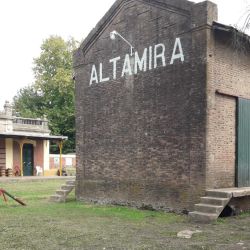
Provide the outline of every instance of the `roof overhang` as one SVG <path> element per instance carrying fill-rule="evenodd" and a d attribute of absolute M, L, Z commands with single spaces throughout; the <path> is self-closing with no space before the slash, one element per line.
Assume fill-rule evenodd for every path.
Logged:
<path fill-rule="evenodd" d="M 66 136 L 61 136 L 45 135 L 33 133 L 29 133 L 15 132 L 4 132 L 0 133 L 0 138 L 10 138 L 27 139 L 40 139 L 54 141 L 61 141 L 66 140 L 69 138 Z"/>
<path fill-rule="evenodd" d="M 242 41 L 243 42 L 247 44 L 250 44 L 250 36 L 240 30 L 239 30 L 234 27 L 222 24 L 214 21 L 212 27 L 214 31 L 222 32 L 227 33 L 227 34 L 232 36 L 233 37 L 238 36 Z"/>

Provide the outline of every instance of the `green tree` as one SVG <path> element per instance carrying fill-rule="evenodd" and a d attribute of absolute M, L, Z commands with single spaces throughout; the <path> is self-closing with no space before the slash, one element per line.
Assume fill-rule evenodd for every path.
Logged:
<path fill-rule="evenodd" d="M 35 77 L 35 82 L 31 85 L 20 90 L 14 98 L 14 108 L 21 116 L 35 118 L 41 117 L 45 115 L 49 121 L 49 127 L 53 135 L 65 135 L 69 137 L 64 146 L 64 153 L 75 151 L 75 124 L 74 105 L 75 101 L 74 96 L 74 83 L 72 77 L 72 52 L 77 46 L 77 42 L 73 39 L 65 41 L 60 37 L 56 36 L 52 36 L 45 40 L 41 46 L 41 52 L 39 57 L 34 59 L 34 66 L 33 70 Z"/>
<path fill-rule="evenodd" d="M 43 100 L 33 85 L 22 88 L 22 89 L 19 90 L 17 94 L 14 98 L 14 107 L 18 114 L 19 113 L 22 117 L 33 118 L 41 117 L 43 116 L 42 103 Z"/>

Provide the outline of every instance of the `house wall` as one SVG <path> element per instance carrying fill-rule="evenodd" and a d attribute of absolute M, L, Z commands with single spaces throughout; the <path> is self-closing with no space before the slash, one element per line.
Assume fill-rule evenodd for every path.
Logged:
<path fill-rule="evenodd" d="M 43 140 L 36 140 L 30 141 L 28 140 L 24 143 L 30 143 L 34 144 L 34 172 L 36 166 L 44 167 L 44 155 Z M 20 167 L 21 166 L 21 162 L 20 147 L 18 143 L 14 139 L 13 146 L 13 164 L 14 168 L 16 166 Z M 34 173 L 35 175 L 35 172 Z"/>
<path fill-rule="evenodd" d="M 6 152 L 6 168 L 9 169 L 7 168 L 13 169 L 13 139 L 11 138 L 7 138 L 6 140 L 5 138 Z"/>
<path fill-rule="evenodd" d="M 76 156 L 72 154 L 73 155 L 62 155 L 62 166 L 65 167 L 76 167 Z M 49 157 L 50 162 L 49 160 L 50 169 L 59 169 L 60 165 L 60 155 L 58 154 L 50 154 Z"/>
<path fill-rule="evenodd" d="M 0 169 L 3 168 L 5 169 L 6 167 L 6 150 L 5 143 L 5 139 L 0 139 Z"/>
<path fill-rule="evenodd" d="M 234 45 L 235 38 L 224 32 L 220 32 L 212 31 L 209 35 L 210 38 L 207 55 L 208 61 L 208 86 L 207 90 L 208 100 L 207 138 L 207 152 L 206 163 L 207 167 L 206 176 L 207 183 L 206 184 L 207 188 L 212 188 L 235 187 L 236 163 L 236 145 L 237 135 L 236 131 L 237 103 L 237 97 L 242 97 L 250 99 L 250 64 L 249 49 L 242 45 L 236 49 Z M 241 50 L 245 47 L 245 51 Z"/>
<path fill-rule="evenodd" d="M 18 143 L 14 140 L 13 143 L 13 165 L 14 167 L 17 166 L 20 168 L 21 164 L 19 163 L 21 162 L 20 155 L 20 147 Z"/>
<path fill-rule="evenodd" d="M 74 66 L 76 81 L 77 179 L 76 193 L 78 200 L 82 200 L 133 205 L 139 207 L 148 206 L 168 210 L 190 210 L 204 192 L 205 188 L 205 162 L 206 96 L 206 47 L 207 25 L 217 18 L 217 7 L 211 3 L 207 2 L 196 5 L 187 1 L 168 1 L 157 3 L 145 1 L 117 1 L 108 14 L 113 18 L 105 23 L 105 18 L 100 22 L 90 36 L 96 37 L 94 41 L 87 39 L 76 53 L 74 59 Z M 162 43 L 166 45 L 166 66 L 129 75 L 100 83 L 90 84 L 91 70 L 95 63 L 99 75 L 100 63 L 103 63 L 103 78 L 114 75 L 113 68 L 108 66 L 109 59 L 120 56 L 122 61 L 117 63 L 117 72 L 121 72 L 123 68 L 122 62 L 129 48 L 121 39 L 111 41 L 109 35 L 112 30 L 117 30 L 130 41 L 141 56 L 144 49 Z M 170 62 L 176 37 L 181 39 L 185 59 L 183 63 L 179 58 L 172 66 Z M 98 27 L 103 27 L 102 31 L 98 33 Z M 131 59 L 132 68 L 135 62 Z M 126 2 L 121 7 L 120 2 Z M 115 15 L 111 15 L 116 8 Z"/>
<path fill-rule="evenodd" d="M 44 141 L 42 140 L 36 140 L 36 146 L 34 148 L 34 169 L 37 166 L 39 166 L 43 168 L 44 168 Z"/>
<path fill-rule="evenodd" d="M 49 164 L 50 159 L 48 158 L 50 158 L 49 154 L 50 146 L 50 142 L 48 140 L 44 140 L 43 142 L 43 146 L 44 152 L 43 151 L 44 161 L 43 159 L 44 165 L 43 164 L 44 170 L 49 170 L 50 168 L 50 162 Z"/>

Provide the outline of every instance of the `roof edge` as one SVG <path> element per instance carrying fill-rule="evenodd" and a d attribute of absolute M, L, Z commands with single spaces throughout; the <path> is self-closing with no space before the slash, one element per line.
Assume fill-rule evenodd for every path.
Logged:
<path fill-rule="evenodd" d="M 115 2 L 106 13 L 100 20 L 83 41 L 78 49 L 79 50 L 83 51 L 84 54 L 90 46 L 95 40 L 98 36 L 100 33 L 106 26 L 116 14 L 122 7 L 124 4 L 128 4 L 130 2 L 137 1 L 135 0 L 116 0 Z M 177 11 L 187 16 L 190 15 L 190 11 L 186 9 L 185 8 L 181 9 L 176 5 L 172 4 L 164 3 L 164 1 L 158 0 L 159 1 L 145 0 L 136 0 L 146 4 L 153 5 L 157 5 L 161 7 L 165 6 L 169 6 L 169 9 L 173 11 Z M 190 4 L 190 6 L 195 4 L 195 3 L 189 0 L 184 0 Z"/>
<path fill-rule="evenodd" d="M 122 5 L 123 5 L 124 1 L 128 2 L 133 0 L 117 0 L 110 8 L 106 13 L 100 20 L 96 25 L 90 32 L 85 39 L 84 39 L 79 48 L 80 49 L 84 51 L 95 39 L 98 35 L 100 30 L 102 30 L 106 25 L 109 21 L 109 19 L 113 17 L 117 11 L 118 10 L 119 10 Z"/>
<path fill-rule="evenodd" d="M 239 30 L 236 28 L 232 26 L 223 24 L 218 22 L 214 21 L 212 25 L 213 30 L 221 31 L 222 32 L 226 32 L 230 34 L 232 34 L 236 33 L 240 37 L 242 38 L 249 43 L 250 43 L 250 36 L 243 32 L 244 31 Z"/>
<path fill-rule="evenodd" d="M 28 138 L 37 139 L 54 140 L 68 140 L 68 137 L 66 136 L 62 136 L 46 135 L 39 135 L 28 133 L 25 134 L 25 133 L 2 132 L 1 134 L 0 132 L 0 138 Z"/>

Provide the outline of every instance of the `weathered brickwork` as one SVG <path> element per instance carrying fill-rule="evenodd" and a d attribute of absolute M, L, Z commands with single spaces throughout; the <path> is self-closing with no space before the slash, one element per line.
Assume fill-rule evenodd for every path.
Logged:
<path fill-rule="evenodd" d="M 243 43 L 237 49 L 235 46 L 235 37 L 229 34 L 210 31 L 210 40 L 208 48 L 208 86 L 207 90 L 208 100 L 207 131 L 207 177 L 206 179 L 208 188 L 236 187 L 236 174 L 237 168 L 236 164 L 237 146 L 237 98 L 240 97 L 250 99 L 250 66 L 249 47 L 247 51 Z"/>
<path fill-rule="evenodd" d="M 206 29 L 202 26 L 207 24 L 206 6 L 196 5 L 186 1 L 162 1 L 161 5 L 144 1 L 119 1 L 123 3 L 109 22 L 97 35 L 97 39 L 90 44 L 83 44 L 75 58 L 77 115 L 77 134 L 78 138 L 77 149 L 78 161 L 77 166 L 77 199 L 130 204 L 137 206 L 150 205 L 157 208 L 172 209 L 189 209 L 204 190 L 205 178 L 205 121 L 206 99 L 205 93 L 206 85 L 206 38 Z M 97 64 L 127 53 L 128 49 L 122 41 L 111 41 L 109 35 L 112 30 L 117 30 L 132 42 L 137 51 L 142 52 L 145 47 L 160 43 L 164 43 L 166 47 L 166 61 L 170 61 L 176 36 L 181 38 L 185 60 L 150 71 L 104 83 L 89 86 L 89 81 L 92 63 Z M 106 75 L 113 74 L 105 69 Z M 123 65 L 117 65 L 119 70 Z M 204 15 L 199 14 L 203 9 Z M 80 54 L 84 51 L 84 56 Z"/>
<path fill-rule="evenodd" d="M 228 206 L 232 208 L 234 213 L 237 215 L 241 214 L 243 212 L 249 212 L 250 210 L 250 197 L 248 196 L 244 196 L 246 197 L 241 197 L 233 198 L 228 205 Z"/>
<path fill-rule="evenodd" d="M 43 140 L 37 140 L 36 142 L 36 146 L 34 148 L 34 167 L 39 166 L 44 166 L 44 154 L 41 154 L 41 152 L 44 152 L 43 144 Z"/>
<path fill-rule="evenodd" d="M 210 2 L 195 4 L 183 0 L 177 1 L 116 1 L 116 3 L 83 43 L 75 55 L 77 131 L 77 187 L 76 191 L 78 199 L 107 203 L 128 204 L 139 207 L 145 206 L 160 209 L 189 210 L 204 192 L 206 188 L 234 187 L 237 170 L 236 158 L 237 152 L 237 97 L 250 98 L 249 77 L 249 52 L 238 49 L 232 45 L 234 40 L 231 33 L 212 30 L 212 22 L 217 18 L 217 8 Z M 109 59 L 120 57 L 129 52 L 129 47 L 121 40 L 111 41 L 109 35 L 112 30 L 117 30 L 131 42 L 140 56 L 146 48 L 153 49 L 156 44 L 165 44 L 166 64 L 154 69 L 152 65 L 137 74 L 118 75 L 125 69 L 121 61 L 117 61 L 115 77 L 113 68 L 108 65 Z M 184 58 L 179 58 L 172 64 L 172 52 L 177 38 L 181 40 Z M 133 69 L 136 62 L 131 56 L 130 61 Z M 154 64 L 164 64 L 158 60 Z M 112 74 L 114 79 L 106 78 Z"/>

